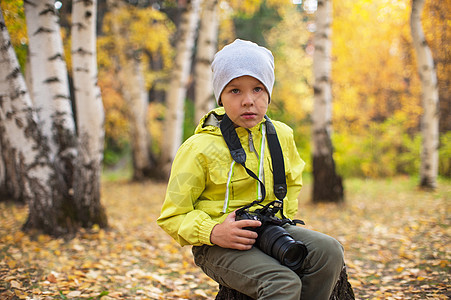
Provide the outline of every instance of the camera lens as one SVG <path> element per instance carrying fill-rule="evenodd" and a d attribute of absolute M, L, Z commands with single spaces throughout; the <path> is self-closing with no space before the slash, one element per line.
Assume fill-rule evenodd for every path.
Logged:
<path fill-rule="evenodd" d="M 285 265 L 291 269 L 296 270 L 300 268 L 307 253 L 306 248 L 301 242 L 295 241 L 290 241 L 285 244 L 279 248 L 279 253 L 280 261 Z"/>
<path fill-rule="evenodd" d="M 263 252 L 272 256 L 291 269 L 296 270 L 300 268 L 307 254 L 307 250 L 304 244 L 298 241 L 295 241 L 286 230 L 279 226 L 269 226 L 259 235 L 258 246 Z"/>

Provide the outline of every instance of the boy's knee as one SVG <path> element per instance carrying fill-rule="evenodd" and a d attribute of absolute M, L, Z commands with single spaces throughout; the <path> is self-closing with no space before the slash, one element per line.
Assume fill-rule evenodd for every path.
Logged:
<path fill-rule="evenodd" d="M 335 239 L 327 235 L 323 235 L 321 239 L 318 240 L 310 256 L 310 267 L 324 269 L 324 271 L 329 270 L 334 273 L 342 269 L 344 262 L 344 249 L 342 245 Z"/>
<path fill-rule="evenodd" d="M 302 287 L 302 283 L 300 277 L 294 272 L 286 268 L 286 269 L 276 272 L 264 280 L 262 280 L 258 292 L 258 299 L 299 299 L 301 293 Z"/>
<path fill-rule="evenodd" d="M 343 246 L 334 238 L 330 237 L 328 239 L 323 242 L 325 242 L 324 249 L 332 259 L 343 261 L 344 259 L 344 250 Z"/>

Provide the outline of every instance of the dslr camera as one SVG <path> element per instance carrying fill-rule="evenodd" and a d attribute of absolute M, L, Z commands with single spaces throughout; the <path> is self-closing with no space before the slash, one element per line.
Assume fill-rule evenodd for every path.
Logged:
<path fill-rule="evenodd" d="M 297 220 L 293 221 L 285 217 L 281 219 L 275 216 L 280 211 L 282 212 L 283 206 L 283 202 L 279 200 L 275 200 L 262 207 L 252 212 L 248 210 L 253 204 L 243 207 L 236 211 L 236 215 L 235 220 L 258 220 L 263 224 L 259 227 L 246 227 L 245 229 L 257 232 L 259 234 L 255 244 L 260 250 L 276 259 L 282 264 L 294 271 L 299 269 L 308 253 L 306 246 L 301 241 L 295 241 L 292 237 L 283 227 L 286 224 L 296 225 L 296 223 L 304 223 Z"/>

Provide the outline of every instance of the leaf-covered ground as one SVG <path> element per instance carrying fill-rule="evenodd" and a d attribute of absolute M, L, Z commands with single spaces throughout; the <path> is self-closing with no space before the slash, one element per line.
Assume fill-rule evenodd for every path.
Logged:
<path fill-rule="evenodd" d="M 107 209 L 111 228 L 107 230 L 95 228 L 81 232 L 73 239 L 53 239 L 44 235 L 29 236 L 19 230 L 26 218 L 26 207 L 10 203 L 0 203 L 0 299 L 214 299 L 218 285 L 208 278 L 194 265 L 189 247 L 181 248 L 166 235 L 155 223 L 163 200 L 166 186 L 157 182 L 131 183 L 123 181 L 109 181 L 103 183 L 103 202 Z M 310 186 L 307 182 L 301 196 L 299 217 L 307 223 L 306 227 L 330 234 L 335 237 L 345 246 L 349 277 L 357 299 L 447 299 L 451 297 L 450 271 L 451 245 L 450 215 L 451 182 L 441 182 L 438 191 L 430 193 L 416 189 L 416 181 L 405 177 L 389 180 L 346 180 L 346 201 L 344 205 L 324 204 L 315 206 L 309 202 Z"/>

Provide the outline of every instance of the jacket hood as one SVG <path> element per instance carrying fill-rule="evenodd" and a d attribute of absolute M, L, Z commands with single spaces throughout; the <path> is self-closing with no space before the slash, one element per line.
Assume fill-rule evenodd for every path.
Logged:
<path fill-rule="evenodd" d="M 196 128 L 194 133 L 196 134 L 201 133 L 209 133 L 217 135 L 221 135 L 221 132 L 219 126 L 219 122 L 222 118 L 222 117 L 225 113 L 225 111 L 223 107 L 219 107 L 212 110 L 205 115 L 203 117 L 199 122 L 198 126 Z"/>

